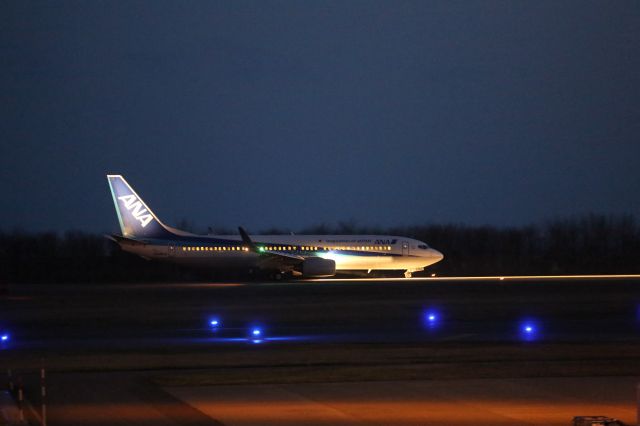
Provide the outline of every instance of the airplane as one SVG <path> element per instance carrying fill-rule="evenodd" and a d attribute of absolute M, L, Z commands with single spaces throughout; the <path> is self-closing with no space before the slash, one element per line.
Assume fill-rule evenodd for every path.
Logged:
<path fill-rule="evenodd" d="M 338 273 L 368 274 L 374 271 L 404 271 L 405 278 L 411 278 L 412 274 L 442 260 L 444 255 L 421 241 L 404 237 L 383 235 L 250 235 L 240 226 L 238 235 L 199 235 L 187 232 L 165 225 L 152 211 L 121 175 L 111 175 L 107 176 L 122 234 L 107 236 L 124 250 L 147 259 L 165 261 L 188 266 L 224 269 L 242 269 L 267 273 L 276 279 L 295 276 L 306 278 L 318 278 L 331 277 Z"/>

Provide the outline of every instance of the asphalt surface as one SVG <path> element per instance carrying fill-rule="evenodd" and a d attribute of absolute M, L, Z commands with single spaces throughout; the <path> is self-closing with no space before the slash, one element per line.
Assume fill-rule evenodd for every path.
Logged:
<path fill-rule="evenodd" d="M 0 365 L 23 377 L 28 397 L 36 407 L 40 402 L 38 370 L 43 364 L 48 370 L 50 412 L 49 424 L 221 424 L 221 419 L 198 408 L 208 401 L 183 401 L 176 389 L 209 386 L 302 385 L 312 383 L 361 383 L 387 381 L 413 382 L 421 380 L 514 380 L 519 378 L 617 376 L 628 377 L 632 383 L 640 374 L 640 279 L 498 279 L 473 280 L 398 280 L 256 283 L 10 285 L 8 294 L 0 296 L 0 329 L 11 337 L 0 345 Z M 628 398 L 619 407 L 628 418 L 629 403 Z M 362 393 L 363 408 L 367 405 L 366 393 Z M 81 412 L 84 420 L 72 421 Z M 538 404 L 554 400 L 552 395 Z"/>
<path fill-rule="evenodd" d="M 244 337 L 244 330 L 253 325 L 262 326 L 270 337 L 303 336 L 326 339 L 338 336 L 343 339 L 383 341 L 424 338 L 430 330 L 445 338 L 465 333 L 478 340 L 510 340 L 519 338 L 518 323 L 528 320 L 538 324 L 536 335 L 545 340 L 632 339 L 638 336 L 640 321 L 640 280 L 620 280 L 528 282 L 466 282 L 389 280 L 389 281 L 192 284 L 127 285 L 31 285 L 11 286 L 9 296 L 0 300 L 3 326 L 13 332 L 15 345 L 43 342 L 54 346 L 68 339 L 80 339 L 85 342 L 133 338 L 166 339 L 222 337 Z M 220 321 L 219 333 L 213 334 L 208 321 L 214 317 Z M 437 316 L 431 323 L 427 318 L 430 313 Z"/>
<path fill-rule="evenodd" d="M 14 349 L 118 349 L 170 346 L 226 345 L 245 343 L 254 328 L 259 328 L 263 342 L 313 342 L 317 343 L 459 341 L 483 342 L 494 341 L 542 341 L 551 342 L 580 341 L 638 341 L 640 337 L 640 280 L 466 282 L 387 280 L 389 281 L 192 284 L 123 285 L 31 285 L 11 286 L 9 296 L 0 299 L 0 326 L 12 334 L 9 345 Z M 209 323 L 214 319 L 218 321 L 218 327 Z"/>

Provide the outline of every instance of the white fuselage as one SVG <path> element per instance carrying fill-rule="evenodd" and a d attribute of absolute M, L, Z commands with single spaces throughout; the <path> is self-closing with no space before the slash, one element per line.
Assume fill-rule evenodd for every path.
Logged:
<path fill-rule="evenodd" d="M 251 268 L 259 265 L 261 253 L 277 253 L 285 256 L 318 257 L 335 261 L 337 271 L 372 270 L 394 270 L 419 271 L 441 260 L 443 256 L 440 252 L 428 247 L 424 242 L 402 237 L 378 235 L 256 235 L 250 236 L 258 251 L 253 251 L 245 244 L 238 235 L 211 235 L 194 238 L 185 237 L 168 240 L 143 240 L 132 244 L 121 242 L 123 249 L 146 258 L 165 260 L 185 265 L 218 268 Z"/>

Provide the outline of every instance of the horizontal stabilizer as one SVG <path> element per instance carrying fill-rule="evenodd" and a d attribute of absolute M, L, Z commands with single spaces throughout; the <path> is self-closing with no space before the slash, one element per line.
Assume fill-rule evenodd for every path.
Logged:
<path fill-rule="evenodd" d="M 105 234 L 104 237 L 119 244 L 123 244 L 122 243 L 130 245 L 146 245 L 143 242 L 133 239 L 117 235 L 110 234 Z"/>

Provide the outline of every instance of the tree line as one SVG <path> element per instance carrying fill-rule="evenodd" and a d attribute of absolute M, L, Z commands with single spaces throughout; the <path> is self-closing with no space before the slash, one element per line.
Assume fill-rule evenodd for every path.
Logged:
<path fill-rule="evenodd" d="M 445 260 L 428 268 L 422 275 L 436 274 L 442 276 L 564 274 L 623 274 L 640 273 L 640 228 L 632 215 L 613 216 L 589 215 L 581 217 L 555 220 L 539 225 L 503 228 L 490 226 L 473 226 L 458 224 L 428 225 L 388 228 L 358 226 L 353 222 L 345 222 L 334 226 L 320 225 L 301 230 L 300 234 L 373 234 L 406 236 L 424 241 L 445 254 Z M 101 235 L 75 231 L 63 233 L 33 233 L 17 231 L 0 232 L 0 282 L 145 282 L 203 280 L 230 277 L 214 271 L 199 271 L 165 263 L 148 261 L 120 250 L 116 244 Z M 277 228 L 264 233 L 278 233 Z"/>

